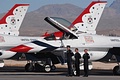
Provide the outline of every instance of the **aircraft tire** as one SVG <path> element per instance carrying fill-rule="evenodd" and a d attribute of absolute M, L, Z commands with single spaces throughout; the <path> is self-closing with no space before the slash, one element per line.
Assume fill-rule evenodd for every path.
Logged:
<path fill-rule="evenodd" d="M 115 66 L 113 70 L 113 74 L 116 75 L 120 75 L 120 71 L 119 66 Z"/>
<path fill-rule="evenodd" d="M 46 72 L 50 72 L 51 70 L 51 66 L 49 65 L 45 65 L 44 69 Z"/>
<path fill-rule="evenodd" d="M 29 63 L 25 65 L 25 70 L 26 72 L 30 72 L 34 71 L 34 66 L 31 64 Z"/>

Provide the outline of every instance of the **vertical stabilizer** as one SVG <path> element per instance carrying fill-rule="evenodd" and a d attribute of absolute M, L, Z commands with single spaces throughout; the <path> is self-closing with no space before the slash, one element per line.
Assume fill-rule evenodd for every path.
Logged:
<path fill-rule="evenodd" d="M 26 13 L 29 6 L 29 4 L 16 4 L 8 11 L 9 12 L 5 14 L 7 15 L 4 15 L 2 19 L 0 21 L 0 34 L 11 35 L 13 35 L 18 36 L 19 34 L 19 30 L 24 18 Z"/>
<path fill-rule="evenodd" d="M 108 3 L 105 1 L 93 1 L 79 16 L 74 20 L 72 24 L 74 25 L 77 30 L 78 31 L 86 33 L 95 34 L 96 34 L 96 28 L 100 19 L 106 4 Z M 74 27 L 73 28 L 74 30 Z"/>

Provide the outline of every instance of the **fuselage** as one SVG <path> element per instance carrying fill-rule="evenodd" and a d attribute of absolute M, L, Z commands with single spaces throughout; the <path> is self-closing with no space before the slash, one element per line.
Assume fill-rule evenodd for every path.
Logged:
<path fill-rule="evenodd" d="M 46 40 L 42 38 L 38 37 L 40 38 L 36 38 L 37 40 L 33 42 L 23 44 L 26 46 L 30 47 L 32 49 L 30 49 L 26 52 L 25 53 L 37 52 L 41 52 L 42 50 L 42 52 L 51 50 L 51 46 L 52 47 L 52 51 L 50 52 L 53 52 L 54 54 L 61 55 L 58 53 L 61 53 L 61 51 L 65 51 L 65 47 L 68 45 L 70 45 L 73 52 L 74 52 L 75 47 L 76 48 L 79 48 L 79 51 L 82 56 L 84 54 L 83 50 L 86 49 L 90 50 L 89 51 L 90 56 L 91 56 L 90 60 L 98 60 L 102 58 L 107 55 L 109 49 L 115 47 L 120 47 L 120 37 L 112 37 L 108 36 L 94 35 L 88 34 L 84 33 L 86 34 L 80 34 L 78 35 L 78 39 L 71 39 L 55 40 Z M 19 42 L 23 43 L 26 42 L 28 41 L 23 41 L 20 39 L 28 39 L 24 37 L 19 37 Z M 23 48 L 18 47 L 17 50 L 19 50 L 16 52 L 20 52 L 19 51 L 22 52 L 20 50 L 25 49 L 25 47 Z M 16 43 L 15 45 L 15 41 L 13 45 L 13 46 L 17 45 L 21 44 L 17 42 Z M 33 38 L 27 38 L 30 39 L 35 39 Z M 18 37 L 13 37 L 16 38 Z M 10 44 L 9 41 L 8 43 Z M 1 47 L 1 43 L 0 45 Z M 11 44 L 12 46 L 12 43 Z M 24 50 L 23 51 L 24 53 Z"/>

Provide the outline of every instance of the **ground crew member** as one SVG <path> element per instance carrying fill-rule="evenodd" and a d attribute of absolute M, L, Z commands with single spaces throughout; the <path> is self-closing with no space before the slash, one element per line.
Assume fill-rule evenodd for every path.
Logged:
<path fill-rule="evenodd" d="M 88 60 L 90 57 L 88 53 L 88 50 L 86 49 L 85 48 L 83 57 L 84 61 L 84 77 L 88 77 L 88 69 L 89 71 L 88 66 Z"/>
<path fill-rule="evenodd" d="M 75 65 L 76 75 L 74 76 L 80 76 L 80 60 L 81 56 L 79 52 L 78 53 L 78 48 L 75 48 L 75 56 L 74 54 L 75 58 Z"/>
<path fill-rule="evenodd" d="M 70 50 L 70 46 L 68 44 L 67 49 L 66 55 L 67 57 L 67 61 L 68 71 L 68 75 L 66 76 L 72 76 L 73 75 L 72 66 L 72 56 L 74 55 L 72 51 Z"/>

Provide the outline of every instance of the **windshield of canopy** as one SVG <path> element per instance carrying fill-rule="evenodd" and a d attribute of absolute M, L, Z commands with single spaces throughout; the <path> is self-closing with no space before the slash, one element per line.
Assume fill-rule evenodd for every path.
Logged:
<path fill-rule="evenodd" d="M 52 18 L 64 26 L 69 28 L 70 30 L 75 31 L 77 30 L 73 24 L 67 20 L 62 18 L 56 17 L 50 17 Z"/>

